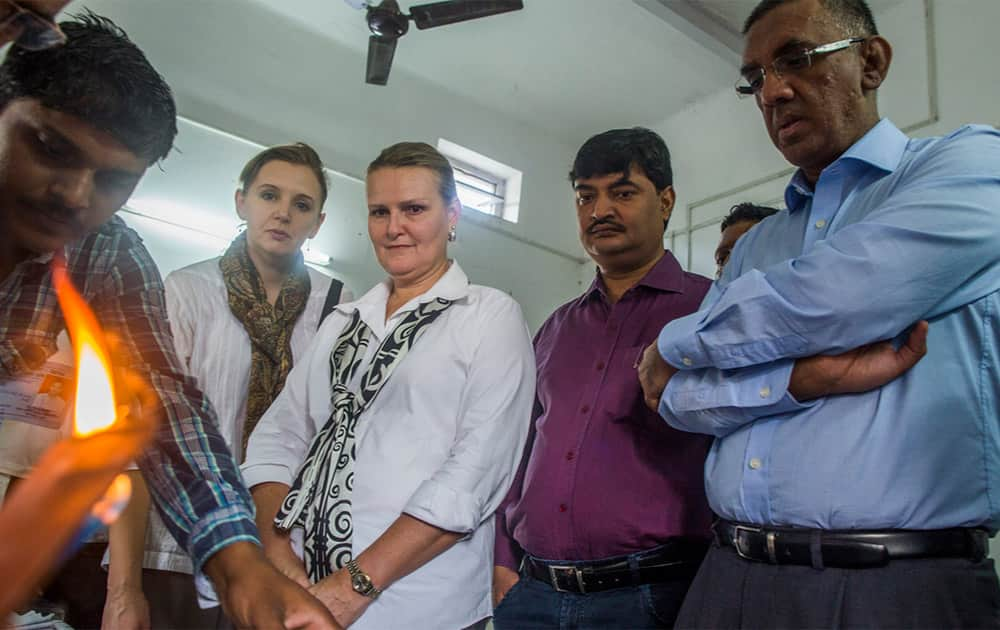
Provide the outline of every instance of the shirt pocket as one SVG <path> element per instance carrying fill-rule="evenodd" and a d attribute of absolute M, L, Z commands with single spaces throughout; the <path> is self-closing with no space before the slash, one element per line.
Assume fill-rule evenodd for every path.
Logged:
<path fill-rule="evenodd" d="M 613 354 L 604 381 L 601 394 L 604 408 L 609 415 L 612 422 L 623 422 L 629 420 L 637 411 L 641 412 L 644 407 L 643 396 L 638 377 L 638 365 L 648 344 L 640 344 L 628 347 L 621 351 Z"/>

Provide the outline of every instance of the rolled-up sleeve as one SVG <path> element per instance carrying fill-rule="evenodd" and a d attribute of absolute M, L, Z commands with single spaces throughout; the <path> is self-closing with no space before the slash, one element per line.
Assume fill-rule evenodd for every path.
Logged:
<path fill-rule="evenodd" d="M 181 546 L 187 550 L 198 573 L 212 555 L 224 547 L 239 541 L 259 542 L 255 525 L 253 505 L 227 445 L 218 430 L 215 411 L 191 377 L 187 376 L 176 354 L 168 320 L 163 284 L 156 267 L 145 248 L 137 238 L 123 234 L 108 247 L 114 252 L 115 260 L 108 273 L 99 279 L 104 288 L 95 302 L 95 309 L 102 324 L 117 334 L 130 353 L 130 366 L 149 383 L 157 395 L 159 410 L 165 420 L 157 429 L 153 445 L 137 461 L 165 524 Z M 81 285 L 88 280 L 76 278 Z"/>
<path fill-rule="evenodd" d="M 519 306 L 512 300 L 505 298 L 482 325 L 482 337 L 472 359 L 459 417 L 459 427 L 449 456 L 430 478 L 421 483 L 404 508 L 405 513 L 444 530 L 462 533 L 471 533 L 494 513 L 510 487 L 519 463 L 529 426 L 535 387 L 535 363 L 529 333 Z"/>

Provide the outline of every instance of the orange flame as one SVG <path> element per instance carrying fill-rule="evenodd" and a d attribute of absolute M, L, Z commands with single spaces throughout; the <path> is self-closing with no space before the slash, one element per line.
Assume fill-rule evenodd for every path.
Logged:
<path fill-rule="evenodd" d="M 73 434 L 78 437 L 84 437 L 109 428 L 116 420 L 116 401 L 112 366 L 106 340 L 93 312 L 73 285 L 67 274 L 64 260 L 58 256 L 52 261 L 53 282 L 73 345 L 76 365 L 76 379 Z"/>

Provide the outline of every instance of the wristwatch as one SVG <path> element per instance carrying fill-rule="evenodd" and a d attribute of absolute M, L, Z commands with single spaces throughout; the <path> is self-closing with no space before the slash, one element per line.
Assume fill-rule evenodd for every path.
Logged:
<path fill-rule="evenodd" d="M 382 592 L 380 588 L 375 587 L 369 575 L 363 572 L 358 566 L 355 560 L 351 559 L 345 565 L 348 570 L 351 577 L 351 583 L 354 591 L 364 596 L 374 599 L 378 597 Z"/>

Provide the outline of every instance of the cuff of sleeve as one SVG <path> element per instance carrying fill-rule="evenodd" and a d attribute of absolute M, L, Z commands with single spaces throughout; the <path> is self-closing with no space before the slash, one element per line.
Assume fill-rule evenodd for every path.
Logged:
<path fill-rule="evenodd" d="M 787 392 L 795 360 L 786 359 L 759 366 L 753 366 L 736 370 L 722 370 L 711 368 L 677 372 L 664 390 L 661 401 L 666 401 L 671 409 L 678 412 L 697 411 L 726 407 L 736 407 L 746 409 L 773 408 L 777 405 L 787 406 L 789 411 L 801 406 Z"/>
<path fill-rule="evenodd" d="M 722 331 L 706 332 L 706 324 L 699 318 L 700 313 L 695 314 L 670 321 L 662 330 L 657 339 L 657 346 L 660 354 L 667 363 L 681 370 L 713 367 L 721 369 L 738 369 L 764 365 L 787 358 L 809 354 L 807 340 L 795 332 L 782 335 L 771 334 L 761 339 L 738 343 L 734 341 L 720 341 L 725 336 Z"/>
<path fill-rule="evenodd" d="M 275 482 L 291 486 L 294 481 L 293 475 L 287 466 L 279 464 L 271 464 L 256 463 L 252 464 L 246 464 L 240 469 L 247 488 L 251 488 L 262 483 Z"/>
<path fill-rule="evenodd" d="M 794 360 L 783 360 L 766 365 L 728 371 L 712 369 L 681 371 L 673 376 L 662 394 L 658 410 L 660 414 L 670 425 L 682 430 L 719 436 L 724 435 L 744 424 L 759 418 L 794 412 L 810 407 L 815 403 L 800 404 L 787 390 L 794 365 Z"/>
<path fill-rule="evenodd" d="M 236 542 L 247 541 L 261 545 L 255 524 L 253 511 L 243 504 L 220 507 L 209 513 L 197 521 L 192 529 L 189 540 L 189 551 L 196 572 L 201 573 L 204 565 L 210 557 L 223 548 Z"/>
<path fill-rule="evenodd" d="M 211 556 L 227 546 L 244 540 L 261 546 L 252 511 L 241 505 L 234 505 L 217 509 L 199 520 L 191 531 L 189 553 L 193 561 L 195 584 L 198 595 L 198 603 L 201 608 L 208 608 L 218 606 L 219 602 L 212 583 L 203 572 L 204 565 Z"/>
<path fill-rule="evenodd" d="M 484 507 L 476 497 L 469 493 L 457 490 L 432 479 L 423 482 L 410 499 L 403 512 L 420 520 L 447 531 L 466 534 L 473 532 L 483 521 L 483 511 Z"/>
<path fill-rule="evenodd" d="M 508 533 L 506 525 L 506 517 L 504 513 L 504 507 L 496 512 L 496 530 L 494 550 L 494 564 L 518 572 L 523 552 L 512 536 Z"/>
<path fill-rule="evenodd" d="M 657 347 L 660 354 L 667 363 L 680 370 L 689 369 L 696 367 L 704 367 L 705 359 L 695 355 L 694 349 L 685 347 L 685 343 L 695 339 L 699 323 L 697 313 L 670 321 L 661 331 L 657 339 Z"/>

